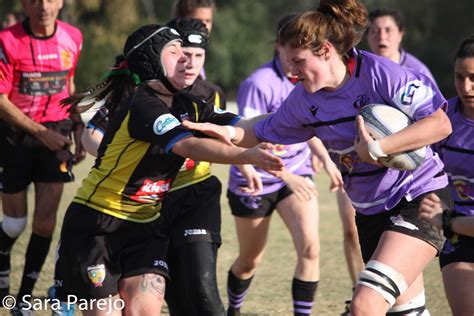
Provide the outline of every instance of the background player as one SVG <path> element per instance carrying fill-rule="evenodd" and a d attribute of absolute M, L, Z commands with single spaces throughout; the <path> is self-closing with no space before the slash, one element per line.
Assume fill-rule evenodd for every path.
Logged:
<path fill-rule="evenodd" d="M 439 229 L 443 229 L 447 238 L 439 258 L 442 271 L 445 290 L 453 315 L 474 315 L 474 173 L 472 167 L 474 160 L 474 36 L 471 35 L 463 41 L 455 55 L 454 74 L 454 80 L 457 96 L 449 100 L 449 115 L 454 132 L 446 139 L 439 143 L 436 147 L 442 158 L 450 180 L 450 186 L 455 206 L 453 210 L 442 210 L 446 208 L 435 194 L 428 195 L 422 202 L 420 208 L 420 217 L 428 221 Z"/>

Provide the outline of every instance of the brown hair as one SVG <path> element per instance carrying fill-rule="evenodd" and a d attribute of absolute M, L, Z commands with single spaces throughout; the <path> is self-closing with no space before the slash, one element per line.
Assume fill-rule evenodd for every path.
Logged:
<path fill-rule="evenodd" d="M 469 35 L 471 36 L 466 37 L 460 45 L 455 55 L 455 59 L 459 59 L 468 58 L 474 57 L 474 34 Z"/>
<path fill-rule="evenodd" d="M 279 35 L 279 43 L 282 45 L 289 45 L 294 48 L 310 49 L 315 53 L 319 52 L 325 40 L 329 41 L 336 49 L 340 55 L 344 55 L 361 40 L 368 25 L 368 16 L 366 8 L 357 0 L 321 0 L 317 11 L 308 11 L 300 13 L 280 30 Z"/>
<path fill-rule="evenodd" d="M 214 12 L 216 8 L 216 6 L 214 0 L 178 0 L 176 3 L 174 12 L 174 16 L 177 17 L 186 17 L 190 15 L 195 9 L 200 8 L 212 8 Z"/>
<path fill-rule="evenodd" d="M 402 15 L 399 10 L 388 8 L 380 8 L 369 13 L 369 19 L 371 24 L 376 18 L 388 16 L 392 18 L 397 26 L 400 32 L 404 32 L 405 28 L 405 24 L 404 19 Z"/>

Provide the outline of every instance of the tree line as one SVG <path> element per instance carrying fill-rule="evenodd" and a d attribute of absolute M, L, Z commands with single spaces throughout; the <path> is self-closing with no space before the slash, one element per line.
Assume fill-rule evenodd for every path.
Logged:
<path fill-rule="evenodd" d="M 276 23 L 282 15 L 292 12 L 317 8 L 318 1 L 310 0 L 216 0 L 217 10 L 214 19 L 214 26 L 207 55 L 206 70 L 209 79 L 223 87 L 230 99 L 234 97 L 241 81 L 260 65 L 272 57 Z M 78 68 L 76 72 L 76 83 L 79 90 L 95 84 L 114 62 L 114 57 L 120 53 L 128 34 L 141 25 L 151 23 L 164 24 L 171 18 L 174 0 L 64 0 L 64 7 L 60 14 L 61 19 L 80 28 L 84 35 L 84 44 Z M 442 0 L 361 0 L 369 10 L 384 7 L 399 9 L 405 18 L 406 30 L 403 47 L 421 60 L 430 68 L 443 94 L 448 98 L 455 94 L 453 83 L 453 54 L 463 38 L 474 32 L 474 2 L 467 0 L 446 1 Z M 14 0 L 0 0 L 1 14 L 14 10 L 21 10 L 21 2 Z M 365 38 L 357 48 L 368 49 Z"/>

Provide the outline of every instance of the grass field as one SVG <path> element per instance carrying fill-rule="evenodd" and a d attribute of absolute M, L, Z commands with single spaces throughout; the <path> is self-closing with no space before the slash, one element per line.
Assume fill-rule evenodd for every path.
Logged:
<path fill-rule="evenodd" d="M 295 264 L 295 255 L 290 237 L 280 218 L 276 214 L 272 221 L 269 240 L 264 260 L 255 277 L 246 300 L 242 308 L 242 312 L 254 315 L 292 315 L 291 288 L 291 281 Z M 341 227 L 336 207 L 335 196 L 328 191 L 328 178 L 324 175 L 319 175 L 315 178 L 319 189 L 321 249 L 321 278 L 315 304 L 313 315 L 338 315 L 344 310 L 344 301 L 350 296 L 351 290 L 350 278 L 347 270 L 342 248 L 342 238 Z M 233 221 L 224 194 L 222 200 L 223 225 L 222 226 L 223 244 L 219 251 L 218 266 L 218 275 L 220 291 L 225 303 L 227 299 L 225 285 L 228 268 L 237 255 L 238 249 Z M 443 288 L 437 260 L 432 261 L 425 273 L 427 302 L 430 312 L 434 316 L 450 314 Z M 24 255 L 30 233 L 30 222 L 28 228 L 13 248 L 12 262 L 11 285 L 12 293 L 16 294 L 23 269 Z M 62 223 L 63 214 L 82 179 L 88 172 L 93 160 L 90 157 L 76 168 L 77 181 L 66 185 L 58 218 L 58 224 Z M 54 250 L 59 234 L 59 224 L 54 235 L 54 241 L 50 253 L 37 284 L 34 294 L 39 297 L 46 295 L 46 291 L 51 283 L 53 271 Z M 223 184 L 225 193 L 228 174 L 228 166 L 214 165 L 213 171 Z M 50 311 L 37 312 L 37 315 L 50 315 Z M 0 309 L 0 315 L 9 315 L 5 309 Z M 30 193 L 30 211 L 33 204 Z"/>

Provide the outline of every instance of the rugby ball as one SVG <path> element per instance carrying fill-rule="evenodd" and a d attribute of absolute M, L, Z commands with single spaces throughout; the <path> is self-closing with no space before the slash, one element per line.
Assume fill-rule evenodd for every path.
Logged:
<path fill-rule="evenodd" d="M 377 140 L 397 132 L 412 124 L 412 120 L 403 112 L 393 107 L 381 104 L 370 104 L 363 107 L 360 114 L 363 118 L 365 127 L 367 131 L 374 140 Z M 387 167 L 404 171 L 407 170 L 413 170 L 423 163 L 426 155 L 426 146 L 414 150 L 388 155 L 388 157 L 380 158 L 378 160 L 381 164 Z"/>

